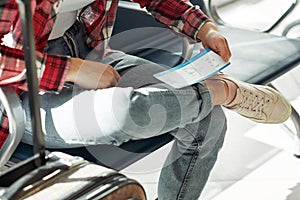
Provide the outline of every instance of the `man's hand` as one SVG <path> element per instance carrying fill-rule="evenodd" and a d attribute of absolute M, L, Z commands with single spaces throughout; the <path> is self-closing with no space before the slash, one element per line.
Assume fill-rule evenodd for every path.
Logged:
<path fill-rule="evenodd" d="M 81 87 L 87 89 L 100 89 L 112 87 L 116 85 L 120 78 L 120 76 L 118 73 L 112 66 L 98 62 L 91 61 L 87 60 L 83 60 L 78 58 L 71 58 L 71 63 L 69 71 L 66 78 L 66 82 L 72 82 Z"/>
<path fill-rule="evenodd" d="M 231 51 L 230 51 L 228 43 L 225 37 L 219 33 L 216 26 L 211 22 L 206 22 L 201 28 L 198 33 L 197 38 L 197 39 L 201 40 L 202 44 L 204 48 L 209 48 L 211 49 L 223 58 L 224 61 L 228 62 L 231 56 Z"/>

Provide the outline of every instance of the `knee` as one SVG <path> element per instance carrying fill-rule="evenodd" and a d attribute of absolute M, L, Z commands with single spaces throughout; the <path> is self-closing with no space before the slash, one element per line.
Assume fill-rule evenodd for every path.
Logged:
<path fill-rule="evenodd" d="M 155 117 L 158 112 L 163 112 L 159 106 L 153 105 L 147 96 L 140 93 L 134 91 L 133 88 L 115 88 L 106 91 L 101 91 L 95 101 L 95 110 L 96 114 L 97 122 L 102 133 L 106 136 L 112 138 L 117 138 L 124 137 L 128 139 L 139 139 L 151 137 L 161 133 L 162 127 L 164 127 L 164 121 L 161 117 L 163 115 L 159 114 L 160 117 Z M 105 92 L 108 94 L 102 94 Z"/>
<path fill-rule="evenodd" d="M 164 106 L 158 103 L 154 103 L 153 100 L 149 96 L 139 92 L 134 92 L 131 97 L 127 110 L 122 113 L 122 121 L 119 122 L 119 130 L 128 135 L 134 139 L 140 139 L 152 137 L 170 131 L 167 127 L 167 118 L 168 116 L 167 111 Z"/>

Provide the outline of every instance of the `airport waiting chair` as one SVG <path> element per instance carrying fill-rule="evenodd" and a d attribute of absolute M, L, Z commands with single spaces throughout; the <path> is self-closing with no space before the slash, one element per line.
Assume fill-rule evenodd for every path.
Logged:
<path fill-rule="evenodd" d="M 233 54 L 231 67 L 229 67 L 227 72 L 244 81 L 257 84 L 267 84 L 300 64 L 300 41 L 272 35 L 271 34 L 230 27 L 223 24 L 218 23 L 219 29 L 228 39 L 233 47 L 232 50 Z M 185 55 L 189 55 L 185 58 L 181 57 L 179 52 L 182 52 L 182 46 L 189 47 L 187 40 L 184 40 L 184 46 L 175 34 L 167 33 L 160 34 L 163 26 L 158 23 L 135 3 L 123 0 L 120 3 L 115 29 L 115 40 L 112 40 L 111 46 L 114 48 L 119 48 L 125 52 L 134 54 L 164 65 L 173 66 L 190 56 L 191 51 L 183 51 Z M 172 141 L 173 137 L 168 134 L 138 141 L 130 141 L 118 147 L 110 145 L 103 145 L 91 146 L 87 148 L 59 149 L 61 151 L 74 155 L 78 155 L 90 160 L 118 170 L 122 169 L 161 147 Z M 21 143 L 17 148 L 13 156 L 14 158 L 25 159 L 32 154 L 32 150 L 31 146 Z M 299 136 L 299 116 L 294 109 L 292 117 L 298 132 L 295 134 Z M 136 36 L 134 31 L 142 31 L 149 30 L 148 34 L 137 37 Z M 193 3 L 198 4 L 205 10 L 207 1 L 193 1 Z M 123 32 L 129 31 L 126 38 L 122 37 Z M 213 13 L 213 7 L 208 7 L 210 12 Z M 300 155 L 300 149 L 294 155 Z M 156 35 L 160 36 L 158 38 L 154 37 Z M 154 45 L 149 44 L 154 41 Z"/>
<path fill-rule="evenodd" d="M 9 125 L 9 135 L 7 139 L 0 150 L 0 167 L 4 166 L 12 155 L 20 142 L 21 142 L 22 137 L 25 130 L 25 126 L 24 122 L 25 122 L 24 112 L 20 102 L 19 98 L 13 88 L 8 86 L 2 86 L 4 87 L 0 87 L 0 103 L 1 111 L 6 113 L 8 117 L 10 122 Z"/>
<path fill-rule="evenodd" d="M 218 6 L 221 4 L 216 0 L 192 0 L 192 2 L 199 5 L 212 19 L 218 26 L 221 33 L 226 36 L 230 44 L 232 52 L 231 66 L 224 70 L 228 73 L 239 79 L 249 83 L 274 86 L 270 83 L 287 72 L 300 65 L 300 40 L 270 34 L 270 31 L 274 30 L 293 10 L 298 5 L 298 0 L 290 0 L 285 3 L 289 3 L 287 9 L 272 22 L 267 28 L 259 30 L 254 30 L 238 27 L 236 25 L 230 24 L 222 19 L 220 13 L 218 13 Z M 298 113 L 292 106 L 292 114 L 290 118 L 295 129 L 289 129 L 287 130 L 293 134 L 293 138 L 295 142 L 294 155 L 299 158 L 300 154 L 300 118 Z"/>

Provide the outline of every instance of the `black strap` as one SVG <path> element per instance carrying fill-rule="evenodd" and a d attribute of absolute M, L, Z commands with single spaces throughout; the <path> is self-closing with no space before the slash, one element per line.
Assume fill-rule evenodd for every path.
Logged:
<path fill-rule="evenodd" d="M 30 0 L 16 0 L 19 5 L 19 14 L 21 21 L 22 26 L 23 42 L 24 58 L 27 71 L 26 70 L 27 79 L 29 94 L 29 98 L 30 110 L 32 125 L 33 136 L 34 146 L 34 153 L 39 155 L 40 159 L 35 163 L 38 166 L 44 165 L 46 162 L 45 150 L 44 139 L 42 130 L 41 126 L 40 105 L 40 101 L 38 93 L 39 89 L 37 76 L 36 61 L 36 53 L 34 37 L 32 21 L 32 14 L 31 9 Z"/>

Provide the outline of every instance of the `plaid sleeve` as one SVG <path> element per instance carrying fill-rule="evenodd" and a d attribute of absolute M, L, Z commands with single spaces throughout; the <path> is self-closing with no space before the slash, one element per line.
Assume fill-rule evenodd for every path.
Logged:
<path fill-rule="evenodd" d="M 68 69 L 69 69 L 70 61 L 69 57 L 64 56 L 52 55 L 48 55 L 37 51 L 36 57 L 37 57 L 36 65 L 37 69 L 37 75 L 39 79 L 40 91 L 47 92 L 58 92 L 62 89 Z M 0 45 L 0 66 L 1 64 L 0 73 L 0 85 L 13 85 L 18 88 L 22 90 L 27 90 L 27 86 L 25 82 L 26 78 L 26 69 L 24 59 L 23 51 L 21 50 Z"/>
<path fill-rule="evenodd" d="M 0 85 L 11 85 L 22 90 L 27 90 L 26 77 L 26 69 L 24 59 L 24 54 L 22 48 L 22 37 L 21 30 L 17 28 L 20 22 L 18 16 L 18 4 L 14 1 L 6 1 L 5 4 L 0 4 L 0 39 L 4 41 L 0 45 Z M 36 8 L 34 25 L 35 29 L 36 43 L 37 44 L 36 59 L 37 75 L 39 79 L 40 91 L 47 92 L 58 92 L 62 89 L 70 63 L 70 59 L 65 56 L 60 56 L 48 55 L 42 52 L 48 39 L 41 34 L 45 31 L 45 25 L 48 18 L 49 11 L 51 11 L 53 4 L 56 0 L 50 0 L 48 1 L 39 1 L 39 8 Z M 14 28 L 14 41 L 17 44 L 13 45 L 5 44 L 4 38 L 6 34 L 10 32 L 12 27 Z M 31 2 L 36 6 L 35 1 Z"/>
<path fill-rule="evenodd" d="M 45 57 L 47 57 L 44 70 L 41 71 L 40 88 L 40 89 L 45 91 L 60 92 L 63 87 L 65 80 L 70 64 L 70 57 L 65 56 L 53 55 L 49 55 L 49 54 Z"/>
<path fill-rule="evenodd" d="M 196 40 L 197 40 L 196 36 L 203 23 L 210 19 L 200 10 L 199 6 L 194 6 L 187 0 L 157 0 L 153 1 L 145 0 L 131 0 L 138 3 L 142 6 L 140 7 L 145 7 L 158 21 L 166 25 L 170 28 L 177 32 L 182 33 Z"/>

